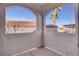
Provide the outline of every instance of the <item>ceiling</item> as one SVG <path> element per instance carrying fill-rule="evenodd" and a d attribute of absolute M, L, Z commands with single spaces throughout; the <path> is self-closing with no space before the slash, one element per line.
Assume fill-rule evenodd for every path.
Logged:
<path fill-rule="evenodd" d="M 59 5 L 63 6 L 64 5 L 68 5 L 69 3 L 4 3 L 5 4 L 0 4 L 0 7 L 4 7 L 13 6 L 17 6 L 15 5 L 26 7 L 30 9 L 34 12 L 37 13 L 37 12 L 41 14 L 46 15 L 50 10 L 55 8 Z M 73 6 L 73 3 L 70 3 L 71 6 L 72 4 Z"/>

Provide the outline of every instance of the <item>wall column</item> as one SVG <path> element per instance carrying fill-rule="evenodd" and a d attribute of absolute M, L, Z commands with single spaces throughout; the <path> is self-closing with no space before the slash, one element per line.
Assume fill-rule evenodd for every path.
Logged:
<path fill-rule="evenodd" d="M 0 10 L 0 56 L 4 55 L 3 54 L 3 39 L 4 41 L 3 37 L 4 38 L 5 26 L 4 27 L 5 21 L 5 15 L 4 14 L 5 10 L 3 5 L 1 3 Z"/>

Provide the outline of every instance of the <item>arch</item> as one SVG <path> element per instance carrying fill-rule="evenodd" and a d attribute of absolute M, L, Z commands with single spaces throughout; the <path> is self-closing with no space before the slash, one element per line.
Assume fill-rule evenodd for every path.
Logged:
<path fill-rule="evenodd" d="M 36 20 L 37 20 L 37 15 L 32 11 L 29 8 L 26 7 L 23 7 L 23 6 L 18 6 L 18 5 L 15 5 L 15 6 L 9 6 L 5 8 L 5 13 L 6 15 L 5 15 L 6 17 L 5 18 L 6 18 L 6 20 L 7 21 L 5 25 L 7 25 L 8 30 L 10 30 L 10 32 L 16 32 L 16 30 L 20 30 L 20 26 L 21 28 L 26 28 L 26 31 L 29 32 L 30 29 L 27 28 L 31 28 L 31 27 L 34 28 L 35 27 L 35 30 L 34 31 L 36 30 Z M 18 19 L 14 19 L 12 20 L 13 17 L 11 17 L 10 15 L 14 16 L 15 18 L 18 18 Z M 19 15 L 19 17 L 18 16 L 15 16 L 16 15 L 16 13 L 19 13 L 18 15 Z M 21 12 L 24 15 L 21 15 Z M 24 18 L 24 19 L 20 19 L 20 18 Z M 31 19 L 31 21 L 27 19 Z M 14 13 L 14 10 L 15 10 L 15 13 Z M 7 20 L 7 19 L 10 19 L 10 20 Z M 14 15 L 12 15 L 12 14 L 14 14 Z M 30 16 L 32 17 L 30 18 Z M 32 18 L 34 18 L 34 20 Z M 15 25 L 17 25 L 16 27 Z M 24 29 L 22 29 L 24 31 Z M 24 23 L 25 23 L 25 26 Z M 13 8 L 11 9 L 11 8 Z M 8 10 L 10 10 L 8 11 Z M 11 14 L 11 13 L 13 13 Z M 28 23 L 26 24 L 26 23 Z M 11 25 L 11 24 L 13 24 Z M 31 26 L 29 27 L 29 26 Z M 13 10 L 12 10 L 13 9 Z M 20 10 L 21 9 L 21 10 Z M 13 11 L 13 12 L 12 12 Z M 19 12 L 18 12 L 19 11 Z M 23 12 L 23 13 L 22 12 Z M 9 13 L 9 14 L 8 14 Z M 28 14 L 27 13 L 28 13 Z M 19 14 L 20 14 L 20 15 Z M 8 15 L 8 16 L 7 16 Z M 9 16 L 10 16 L 10 17 Z M 24 27 L 23 26 L 24 26 Z M 19 28 L 19 29 L 18 28 Z M 24 32 L 25 33 L 25 32 Z"/>
<path fill-rule="evenodd" d="M 75 24 L 76 23 L 76 19 L 75 19 L 75 12 L 76 10 L 75 10 L 74 5 L 72 6 L 72 5 L 66 5 L 67 4 L 63 5 L 63 8 L 61 12 L 58 12 L 58 13 L 62 13 L 63 15 L 61 16 L 61 14 L 60 15 L 58 14 L 58 15 L 61 18 L 61 20 L 60 19 L 58 19 L 56 25 L 58 25 L 59 27 L 60 27 L 61 25 L 66 25 L 66 24 Z M 49 17 L 50 16 L 51 17 L 52 9 L 49 9 L 49 11 L 48 11 L 49 13 L 47 15 L 46 14 L 44 18 L 47 21 L 48 18 L 46 19 L 47 16 Z M 71 16 L 70 15 L 67 17 L 68 13 L 69 13 L 69 9 L 70 9 L 70 13 L 72 13 Z M 68 9 L 67 10 L 64 10 L 64 7 L 68 7 Z M 50 21 L 48 21 L 48 24 L 51 24 L 51 20 Z M 58 23 L 62 20 L 61 24 Z M 65 19 L 65 23 L 64 20 L 62 20 L 62 19 Z M 64 11 L 67 11 L 64 13 Z M 66 16 L 65 14 L 67 14 Z M 68 12 L 66 13 L 66 12 Z M 73 15 L 73 17 L 72 16 Z M 68 18 L 66 19 L 66 18 Z M 72 18 L 70 19 L 70 18 Z M 75 26 L 76 27 L 76 25 Z M 66 9 L 66 8 L 65 8 Z M 68 10 L 68 11 L 67 10 Z M 64 13 L 64 14 L 63 13 Z M 60 25 L 60 26 L 59 26 Z"/>
<path fill-rule="evenodd" d="M 14 3 L 12 4 L 8 3 L 10 4 L 3 4 L 3 7 L 6 8 L 12 6 L 19 6 L 30 9 L 37 17 L 38 13 L 37 10 L 36 10 L 31 6 L 24 4 Z"/>

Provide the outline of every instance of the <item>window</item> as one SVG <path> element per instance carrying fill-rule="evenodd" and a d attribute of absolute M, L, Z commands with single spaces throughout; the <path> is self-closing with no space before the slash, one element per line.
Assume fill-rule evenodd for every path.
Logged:
<path fill-rule="evenodd" d="M 61 10 L 56 8 L 59 8 L 57 7 L 49 12 L 46 16 L 45 18 L 46 20 L 46 31 L 49 32 L 56 32 L 54 31 L 58 32 L 62 32 L 71 33 L 75 33 L 76 29 L 75 24 L 75 10 L 74 6 L 70 5 L 64 5 L 59 7 L 61 7 Z M 55 9 L 56 11 L 56 17 L 57 17 L 55 21 L 54 20 L 53 22 L 54 18 L 51 18 L 53 13 L 55 13 Z"/>
<path fill-rule="evenodd" d="M 5 33 L 9 34 L 8 33 L 10 34 L 11 33 L 28 33 L 32 32 L 36 30 L 36 15 L 29 9 L 24 7 L 18 6 L 10 6 L 6 8 L 5 11 L 5 30 L 6 28 Z"/>

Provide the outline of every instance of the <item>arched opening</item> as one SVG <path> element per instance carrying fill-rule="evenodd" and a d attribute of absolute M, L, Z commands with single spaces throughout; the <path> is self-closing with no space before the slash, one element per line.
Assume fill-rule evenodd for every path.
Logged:
<path fill-rule="evenodd" d="M 58 10 L 56 13 L 57 18 L 56 19 L 55 24 L 53 24 L 53 20 L 55 19 L 51 18 L 51 15 L 54 13 L 55 9 L 51 10 L 50 11 L 46 16 L 45 18 L 46 20 L 46 31 L 49 32 L 51 31 L 52 32 L 54 28 L 56 32 L 62 32 L 71 33 L 75 33 L 76 32 L 75 19 L 76 19 L 75 16 L 75 11 L 76 11 L 73 5 L 63 5 L 62 7 L 61 5 L 61 10 Z M 57 7 L 56 6 L 56 8 L 57 8 Z"/>
<path fill-rule="evenodd" d="M 36 21 L 37 17 L 36 16 L 33 12 L 34 11 L 32 11 L 28 8 L 27 8 L 20 6 L 8 6 L 7 8 L 6 6 L 5 13 L 5 33 L 29 33 L 35 31 L 36 31 Z"/>

